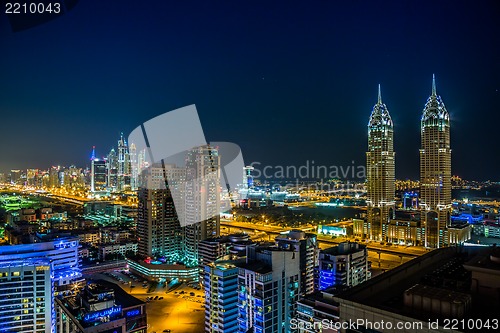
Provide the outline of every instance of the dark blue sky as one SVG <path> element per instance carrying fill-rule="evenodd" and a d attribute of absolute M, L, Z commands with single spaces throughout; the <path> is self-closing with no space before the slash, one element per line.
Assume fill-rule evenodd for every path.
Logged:
<path fill-rule="evenodd" d="M 399 178 L 418 178 L 419 121 L 424 104 L 431 90 L 432 73 L 436 74 L 438 90 L 452 116 L 453 173 L 468 179 L 499 179 L 498 125 L 500 121 L 500 10 L 494 1 L 392 1 L 305 1 L 296 3 L 275 1 L 186 2 L 176 1 L 80 1 L 72 10 L 59 18 L 25 31 L 13 33 L 4 13 L 0 17 L 0 170 L 31 167 L 45 168 L 53 164 L 88 164 L 91 147 L 96 144 L 98 155 L 104 155 L 115 144 L 122 130 L 126 135 L 139 124 L 167 111 L 195 103 L 208 141 L 230 141 L 241 145 L 246 163 L 258 161 L 265 165 L 303 165 L 306 160 L 314 160 L 316 165 L 364 165 L 368 117 L 376 100 L 377 84 L 381 83 L 383 100 L 387 105 L 395 123 L 396 170 Z"/>

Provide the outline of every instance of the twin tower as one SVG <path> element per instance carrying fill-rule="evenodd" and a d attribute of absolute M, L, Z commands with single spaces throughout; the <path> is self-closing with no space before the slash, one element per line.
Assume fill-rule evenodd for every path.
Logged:
<path fill-rule="evenodd" d="M 420 244 L 430 248 L 437 248 L 449 245 L 447 234 L 447 229 L 450 225 L 451 201 L 451 159 L 450 136 L 450 118 L 442 99 L 436 92 L 435 79 L 433 75 L 432 86 L 432 92 L 425 105 L 421 119 L 420 179 L 420 230 L 422 230 L 422 238 Z M 367 234 L 370 239 L 378 241 L 386 241 L 389 223 L 395 218 L 395 158 L 393 134 L 394 130 L 393 122 L 386 106 L 382 101 L 379 84 L 378 101 L 374 106 L 368 124 L 367 181 Z"/>

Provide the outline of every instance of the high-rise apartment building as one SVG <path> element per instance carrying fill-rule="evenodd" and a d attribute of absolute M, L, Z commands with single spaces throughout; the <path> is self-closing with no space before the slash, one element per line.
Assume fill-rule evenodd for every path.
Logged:
<path fill-rule="evenodd" d="M 184 226 L 184 245 L 186 258 L 188 265 L 199 266 L 198 250 L 198 246 L 201 241 L 210 238 L 219 236 L 220 230 L 220 158 L 217 149 L 208 145 L 194 148 L 188 152 L 186 159 L 186 178 L 184 215 L 181 222 Z"/>
<path fill-rule="evenodd" d="M 129 148 L 130 164 L 130 188 L 132 191 L 136 191 L 138 186 L 138 172 L 139 174 L 138 162 L 137 158 L 138 158 L 136 146 L 134 143 L 131 143 Z"/>
<path fill-rule="evenodd" d="M 182 186 L 183 184 L 176 184 L 172 181 L 168 182 L 164 179 L 175 179 L 179 180 L 185 178 L 185 169 L 177 167 L 173 165 L 163 164 L 165 165 L 155 165 L 145 170 L 141 177 L 141 186 L 138 191 L 138 203 L 137 230 L 139 239 L 138 252 L 140 255 L 146 257 L 165 256 L 169 262 L 181 261 L 182 257 L 182 231 L 180 223 L 176 213 L 176 209 L 183 209 L 175 206 L 171 190 L 172 186 Z"/>
<path fill-rule="evenodd" d="M 313 293 L 315 289 L 315 274 L 318 263 L 318 247 L 317 236 L 314 234 L 306 233 L 300 230 L 292 230 L 287 233 L 276 237 L 276 245 L 281 249 L 295 251 L 299 257 L 300 263 L 300 282 L 301 286 L 300 291 L 301 296 Z"/>
<path fill-rule="evenodd" d="M 368 124 L 368 138 L 367 167 L 367 214 L 369 238 L 373 240 L 385 240 L 389 219 L 393 218 L 395 207 L 395 154 L 393 146 L 393 123 L 387 107 L 382 101 L 380 88 L 379 84 L 378 97 L 378 101 L 374 106 Z"/>
<path fill-rule="evenodd" d="M 435 79 L 433 75 L 432 88 L 432 92 L 425 105 L 421 120 L 420 178 L 420 206 L 422 210 L 421 216 L 421 220 L 425 229 L 425 246 L 431 248 L 438 248 L 448 245 L 446 232 L 451 220 L 451 158 L 450 135 L 450 119 L 449 114 L 441 98 L 436 92 Z"/>
<path fill-rule="evenodd" d="M 296 314 L 297 302 L 301 293 L 300 287 L 301 283 L 300 255 L 292 250 L 284 250 L 274 246 L 262 246 L 248 249 L 247 263 L 240 267 L 238 277 L 238 332 L 243 333 L 251 331 L 258 333 L 267 332 L 273 332 L 282 333 L 291 331 L 290 323 Z"/>
<path fill-rule="evenodd" d="M 204 279 L 203 281 L 205 293 L 205 332 L 216 333 L 232 333 L 238 331 L 238 280 L 239 266 L 245 264 L 245 259 L 233 260 L 226 260 L 222 259 L 209 264 L 204 267 Z"/>

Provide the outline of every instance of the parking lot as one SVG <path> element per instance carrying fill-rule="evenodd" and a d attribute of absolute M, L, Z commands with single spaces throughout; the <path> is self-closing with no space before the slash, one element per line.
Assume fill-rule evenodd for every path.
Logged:
<path fill-rule="evenodd" d="M 173 333 L 181 333 L 204 332 L 204 302 L 205 300 L 203 290 L 199 290 L 185 284 L 182 284 L 170 290 L 164 285 L 158 285 L 154 288 L 154 284 L 149 282 L 145 284 L 143 280 L 138 277 L 128 275 L 126 273 L 115 271 L 95 274 L 86 277 L 93 279 L 103 279 L 117 284 L 130 294 L 148 303 L 146 309 L 148 317 L 148 333 L 161 333 L 169 330 Z"/>

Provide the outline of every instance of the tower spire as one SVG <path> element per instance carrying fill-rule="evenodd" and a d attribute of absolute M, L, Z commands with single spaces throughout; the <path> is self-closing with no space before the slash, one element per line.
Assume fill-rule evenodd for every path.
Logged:
<path fill-rule="evenodd" d="M 378 104 L 381 104 L 382 103 L 381 94 L 381 87 L 379 83 L 378 86 Z"/>
<path fill-rule="evenodd" d="M 95 154 L 95 145 L 94 147 L 93 145 L 92 150 L 91 160 L 95 160 L 96 159 Z"/>
<path fill-rule="evenodd" d="M 433 73 L 432 86 L 432 96 L 436 96 L 436 87 L 435 80 L 435 76 Z"/>

